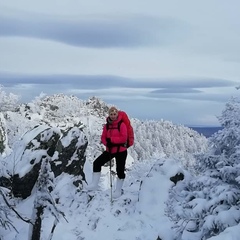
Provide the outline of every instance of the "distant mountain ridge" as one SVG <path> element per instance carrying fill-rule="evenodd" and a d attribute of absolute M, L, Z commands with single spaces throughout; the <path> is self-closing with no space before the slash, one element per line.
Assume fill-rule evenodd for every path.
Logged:
<path fill-rule="evenodd" d="M 207 138 L 211 137 L 212 135 L 222 129 L 224 128 L 221 127 L 188 127 L 196 131 L 200 134 L 204 135 Z"/>

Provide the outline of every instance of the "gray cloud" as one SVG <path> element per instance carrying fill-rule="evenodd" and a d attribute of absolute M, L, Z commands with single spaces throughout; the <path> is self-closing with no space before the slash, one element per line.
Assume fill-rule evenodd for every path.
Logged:
<path fill-rule="evenodd" d="M 89 75 L 36 75 L 18 75 L 12 74 L 0 73 L 1 84 L 8 87 L 20 84 L 27 84 L 50 85 L 71 85 L 85 89 L 100 89 L 112 87 L 130 87 L 129 79 L 122 77 L 106 75 L 97 75 L 93 76 Z"/>
<path fill-rule="evenodd" d="M 202 91 L 190 88 L 178 87 L 180 88 L 171 87 L 173 88 L 167 88 L 155 90 L 150 92 L 152 94 L 158 94 L 171 93 L 175 93 L 173 94 L 178 93 L 201 93 Z"/>
<path fill-rule="evenodd" d="M 74 95 L 80 98 L 86 99 L 92 96 L 97 96 L 106 99 L 132 99 L 136 98 L 141 99 L 179 99 L 202 101 L 225 102 L 230 98 L 229 94 L 217 91 L 213 94 L 206 93 L 206 89 L 216 88 L 233 87 L 233 88 L 240 84 L 233 81 L 222 79 L 200 78 L 184 79 L 180 78 L 164 79 L 139 79 L 125 78 L 120 76 L 102 75 L 30 75 L 25 75 L 11 74 L 0 72 L 0 84 L 7 88 L 12 92 L 23 96 L 24 100 L 28 101 L 43 92 L 49 95 L 56 93 L 61 93 Z"/>
<path fill-rule="evenodd" d="M 209 78 L 173 78 L 165 79 L 167 78 L 144 79 L 130 78 L 118 76 L 108 75 L 67 75 L 62 74 L 60 75 L 56 74 L 48 75 L 33 75 L 15 74 L 11 74 L 4 72 L 0 72 L 0 83 L 5 86 L 11 86 L 19 84 L 36 84 L 41 85 L 45 84 L 58 85 L 74 85 L 83 89 L 100 89 L 116 87 L 127 88 L 156 88 L 156 90 L 150 93 L 167 93 L 188 92 L 193 92 L 197 93 L 199 91 L 194 89 L 222 87 L 237 86 L 240 84 L 237 82 L 225 79 Z"/>
<path fill-rule="evenodd" d="M 0 36 L 19 36 L 53 40 L 71 45 L 97 48 L 116 47 L 134 47 L 158 44 L 168 44 L 173 41 L 170 39 L 178 38 L 178 40 L 187 33 L 185 24 L 180 21 L 177 21 L 170 18 L 157 18 L 140 15 L 130 16 L 125 15 L 120 17 L 112 16 L 103 16 L 91 18 L 89 15 L 86 19 L 62 18 L 57 18 L 41 15 L 30 16 L 32 15 L 28 14 L 20 18 L 7 16 L 0 16 Z"/>
<path fill-rule="evenodd" d="M 151 98 L 166 99 L 181 99 L 199 101 L 203 101 L 222 102 L 226 102 L 228 101 L 230 97 L 228 94 L 222 93 L 217 93 L 211 94 L 213 93 L 207 93 L 202 91 L 198 91 L 190 88 L 188 92 L 181 92 L 181 88 L 179 91 L 180 92 L 173 92 L 171 91 L 167 92 L 167 91 L 162 93 L 158 92 L 158 94 L 152 93 L 146 95 Z"/>

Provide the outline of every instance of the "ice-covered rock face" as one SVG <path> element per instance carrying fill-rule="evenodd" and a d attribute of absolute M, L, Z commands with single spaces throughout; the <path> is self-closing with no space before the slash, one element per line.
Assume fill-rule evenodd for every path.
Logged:
<path fill-rule="evenodd" d="M 63 173 L 79 177 L 78 186 L 82 187 L 82 181 L 85 181 L 85 175 L 83 171 L 83 167 L 86 159 L 85 154 L 88 143 L 86 137 L 80 128 L 76 126 L 62 129 L 56 127 L 52 128 L 48 126 L 41 125 L 26 133 L 21 140 L 14 152 L 18 154 L 16 157 L 16 163 L 13 175 L 10 177 L 9 182 L 14 196 L 26 198 L 30 195 L 38 177 L 41 166 L 41 163 L 44 158 L 48 158 L 55 178 Z M 7 179 L 4 179 L 6 184 Z"/>

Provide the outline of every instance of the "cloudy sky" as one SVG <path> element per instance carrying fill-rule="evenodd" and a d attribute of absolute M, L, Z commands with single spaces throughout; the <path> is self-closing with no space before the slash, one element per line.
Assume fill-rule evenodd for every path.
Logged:
<path fill-rule="evenodd" d="M 15 0 L 10 1 L 0 0 L 0 84 L 4 86 L 5 90 L 22 96 L 22 101 L 30 101 L 36 96 L 43 92 L 49 95 L 57 93 L 73 94 L 84 100 L 92 96 L 96 96 L 127 111 L 131 117 L 136 117 L 142 119 L 162 119 L 171 121 L 176 124 L 195 125 L 218 125 L 217 119 L 230 97 L 240 95 L 235 87 L 240 85 L 240 0 L 204 0 L 200 1 L 184 0 L 151 0 L 147 1 L 133 0 L 129 1 L 95 0 L 90 1 L 70 0 L 53 0 L 49 1 Z"/>

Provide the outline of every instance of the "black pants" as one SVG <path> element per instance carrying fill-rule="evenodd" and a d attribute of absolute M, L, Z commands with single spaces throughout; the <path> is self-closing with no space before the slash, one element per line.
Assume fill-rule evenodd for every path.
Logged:
<path fill-rule="evenodd" d="M 93 166 L 93 172 L 101 172 L 101 168 L 102 166 L 113 158 L 115 157 L 116 161 L 116 167 L 117 175 L 119 179 L 125 179 L 125 167 L 127 155 L 127 149 L 126 151 L 114 153 L 115 154 L 110 154 L 109 152 L 105 151 L 94 161 Z"/>

